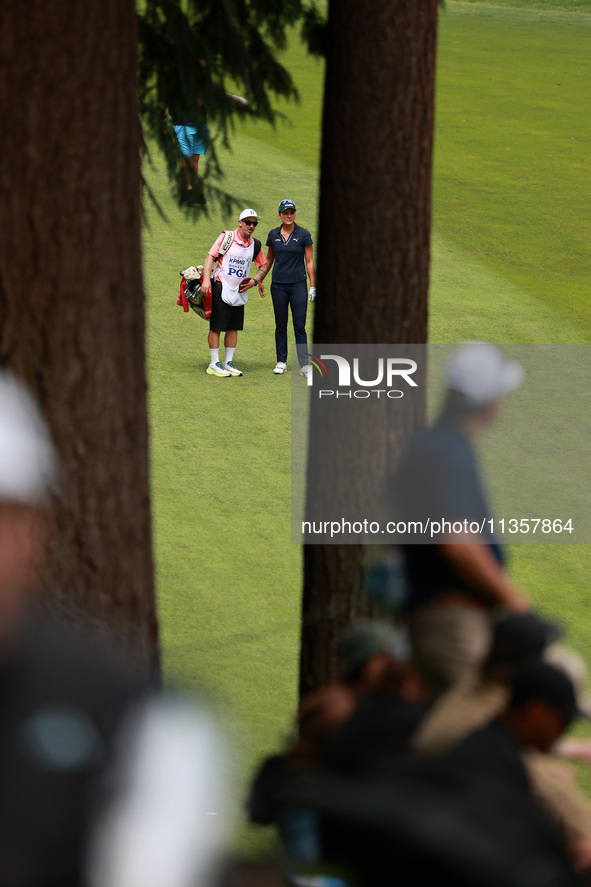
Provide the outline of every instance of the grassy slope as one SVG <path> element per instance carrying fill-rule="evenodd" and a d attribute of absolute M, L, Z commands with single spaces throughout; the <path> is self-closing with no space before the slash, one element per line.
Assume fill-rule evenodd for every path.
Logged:
<path fill-rule="evenodd" d="M 301 552 L 289 542 L 290 448 L 289 378 L 272 376 L 274 361 L 272 306 L 253 295 L 235 359 L 245 371 L 244 379 L 216 380 L 203 373 L 208 359 L 205 323 L 174 306 L 179 267 L 201 261 L 218 231 L 235 223 L 216 214 L 194 226 L 172 207 L 161 168 L 147 173 L 170 219 L 167 226 L 150 209 L 144 249 L 148 303 L 148 338 L 156 564 L 166 672 L 192 687 L 207 687 L 229 723 L 238 728 L 236 790 L 238 795 L 257 756 L 277 745 L 288 728 L 295 701 Z M 504 18 L 487 13 L 486 20 L 463 7 L 459 16 L 453 3 L 441 17 L 435 172 L 434 237 L 430 328 L 432 341 L 452 342 L 471 337 L 517 342 L 589 340 L 588 279 L 582 251 L 583 235 L 589 231 L 588 177 L 580 175 L 589 148 L 574 125 L 582 100 L 580 15 L 549 40 L 543 16 L 515 33 Z M 298 220 L 315 231 L 322 67 L 294 44 L 286 56 L 303 95 L 301 105 L 284 107 L 292 123 L 275 129 L 249 123 L 236 134 L 233 153 L 224 158 L 228 187 L 265 217 L 258 230 L 264 239 L 281 196 L 293 196 L 300 209 Z M 576 647 L 584 649 L 588 548 L 518 546 L 512 552 L 512 570 L 548 612 L 565 614 Z M 564 89 L 550 101 L 550 74 L 559 64 Z M 560 223 L 577 215 L 577 223 L 562 236 Z M 250 832 L 244 832 L 242 846 L 259 845 Z"/>
<path fill-rule="evenodd" d="M 589 0 L 483 0 L 445 0 L 444 8 L 451 12 L 462 12 L 467 8 L 480 13 L 488 14 L 492 11 L 497 12 L 501 9 L 506 14 L 518 17 L 527 14 L 545 12 L 554 15 L 567 16 L 574 12 L 591 14 L 591 5 Z"/>
<path fill-rule="evenodd" d="M 435 276 L 440 268 L 467 267 L 471 286 L 462 288 L 461 309 L 467 309 L 469 335 L 479 323 L 498 341 L 590 341 L 591 313 L 588 238 L 591 227 L 591 180 L 586 172 L 590 162 L 591 122 L 585 111 L 591 97 L 589 74 L 589 46 L 591 31 L 580 24 L 591 20 L 577 15 L 573 24 L 558 24 L 543 17 L 516 21 L 501 12 L 496 16 L 441 14 L 440 28 L 434 186 Z M 434 276 L 431 339 L 455 338 L 450 321 L 463 333 L 463 321 L 447 299 L 454 291 L 440 286 Z M 482 295 L 476 282 L 482 272 L 485 291 Z M 495 285 L 501 290 L 498 301 L 493 294 Z"/>

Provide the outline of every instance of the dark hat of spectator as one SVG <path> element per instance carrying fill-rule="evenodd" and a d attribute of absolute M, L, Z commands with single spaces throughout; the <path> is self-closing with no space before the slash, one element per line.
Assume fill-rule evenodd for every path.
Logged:
<path fill-rule="evenodd" d="M 563 670 L 541 660 L 526 664 L 516 670 L 512 677 L 512 694 L 509 708 L 513 709 L 522 707 L 532 700 L 540 700 L 544 702 L 551 708 L 561 713 L 567 723 L 582 715 L 577 702 L 575 688 L 572 681 Z"/>
<path fill-rule="evenodd" d="M 521 661 L 540 656 L 548 646 L 559 640 L 563 635 L 562 629 L 556 624 L 543 619 L 532 611 L 521 613 L 512 613 L 497 622 L 494 628 L 493 642 L 489 656 L 489 662 L 508 664 Z"/>

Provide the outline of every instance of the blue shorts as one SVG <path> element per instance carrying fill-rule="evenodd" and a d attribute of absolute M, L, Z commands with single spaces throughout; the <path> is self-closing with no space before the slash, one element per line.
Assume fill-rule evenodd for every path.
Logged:
<path fill-rule="evenodd" d="M 189 125 L 174 125 L 176 137 L 183 156 L 188 157 L 199 154 L 200 155 L 206 154 L 206 145 L 205 141 L 201 136 L 205 131 L 209 139 L 209 129 L 206 123 L 199 131 L 195 126 Z"/>

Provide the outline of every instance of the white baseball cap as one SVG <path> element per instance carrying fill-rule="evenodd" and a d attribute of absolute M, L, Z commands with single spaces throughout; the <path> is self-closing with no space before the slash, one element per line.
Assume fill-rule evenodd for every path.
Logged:
<path fill-rule="evenodd" d="M 451 356 L 446 367 L 445 379 L 447 388 L 462 393 L 473 406 L 484 405 L 516 389 L 522 384 L 525 374 L 522 365 L 516 361 L 507 360 L 498 348 L 490 344 L 477 342 L 469 342 L 459 347 Z"/>
<path fill-rule="evenodd" d="M 58 460 L 45 422 L 37 405 L 29 391 L 21 380 L 10 371 L 0 370 L 0 500 L 37 504 L 43 501 L 57 478 Z"/>
<path fill-rule="evenodd" d="M 240 222 L 246 218 L 255 218 L 259 221 L 262 217 L 257 214 L 252 208 L 247 208 L 242 211 L 239 217 Z"/>

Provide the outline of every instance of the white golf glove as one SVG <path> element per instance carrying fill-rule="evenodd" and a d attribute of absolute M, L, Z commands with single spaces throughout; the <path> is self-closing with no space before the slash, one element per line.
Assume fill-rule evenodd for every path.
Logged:
<path fill-rule="evenodd" d="M 309 294 L 308 299 L 310 303 L 314 302 L 316 297 L 316 288 L 315 286 L 311 286 L 309 290 Z"/>

